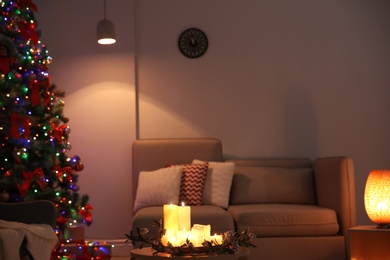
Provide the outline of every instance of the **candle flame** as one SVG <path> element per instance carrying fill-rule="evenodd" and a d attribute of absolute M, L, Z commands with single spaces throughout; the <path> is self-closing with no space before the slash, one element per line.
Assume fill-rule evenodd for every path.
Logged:
<path fill-rule="evenodd" d="M 184 201 L 183 203 L 182 201 L 182 207 L 186 206 L 185 205 Z"/>

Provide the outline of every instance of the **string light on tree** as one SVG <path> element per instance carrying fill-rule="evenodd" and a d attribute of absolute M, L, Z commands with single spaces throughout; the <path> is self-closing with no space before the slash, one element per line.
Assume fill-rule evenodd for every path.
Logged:
<path fill-rule="evenodd" d="M 68 157 L 67 153 L 72 148 L 69 139 L 70 128 L 67 124 L 69 119 L 63 115 L 64 99 L 65 92 L 52 85 L 48 70 L 52 60 L 47 48 L 40 40 L 40 34 L 35 16 L 38 9 L 32 0 L 0 0 L 0 126 L 0 201 L 11 202 L 38 200 L 44 199 L 53 201 L 56 205 L 59 213 L 57 221 L 58 228 L 65 228 L 69 223 L 80 222 L 90 225 L 92 221 L 92 207 L 88 203 L 88 195 L 78 195 L 78 173 L 84 168 L 79 156 Z"/>

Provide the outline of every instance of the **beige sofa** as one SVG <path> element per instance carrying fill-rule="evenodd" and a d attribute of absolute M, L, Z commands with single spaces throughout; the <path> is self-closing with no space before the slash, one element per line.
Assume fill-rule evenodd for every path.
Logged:
<path fill-rule="evenodd" d="M 352 160 L 344 157 L 332 157 L 313 160 L 281 158 L 273 159 L 244 159 L 226 160 L 226 162 L 234 163 L 235 167 L 230 187 L 226 187 L 229 192 L 229 202 L 226 207 L 212 204 L 191 207 L 191 223 L 210 224 L 212 228 L 212 233 L 220 233 L 230 230 L 242 231 L 248 227 L 256 234 L 257 238 L 254 242 L 257 248 L 250 249 L 250 259 L 261 259 L 338 260 L 347 259 L 347 229 L 355 225 L 356 219 L 354 172 Z M 206 138 L 196 139 L 147 139 L 135 141 L 133 145 L 133 197 L 136 198 L 138 176 L 141 171 L 151 171 L 175 164 L 185 164 L 190 163 L 195 159 L 216 162 L 224 162 L 221 143 L 218 139 Z M 149 227 L 154 221 L 162 218 L 163 214 L 162 205 L 151 205 L 137 210 L 134 214 L 132 221 L 132 229 L 139 227 Z"/>

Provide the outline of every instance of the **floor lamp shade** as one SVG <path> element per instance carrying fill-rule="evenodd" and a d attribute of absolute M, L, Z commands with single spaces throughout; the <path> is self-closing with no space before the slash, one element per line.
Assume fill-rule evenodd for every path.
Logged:
<path fill-rule="evenodd" d="M 101 44 L 112 44 L 116 42 L 115 33 L 115 29 L 114 25 L 110 20 L 104 19 L 99 22 L 97 26 L 97 31 L 98 43 Z"/>
<path fill-rule="evenodd" d="M 368 216 L 371 220 L 378 225 L 378 228 L 390 228 L 390 218 L 390 170 L 372 170 L 367 179 L 365 188 L 364 197 L 365 208 Z"/>

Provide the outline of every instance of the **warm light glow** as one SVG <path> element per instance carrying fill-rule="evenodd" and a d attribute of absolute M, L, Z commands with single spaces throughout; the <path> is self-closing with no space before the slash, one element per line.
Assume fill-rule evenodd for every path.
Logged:
<path fill-rule="evenodd" d="M 372 170 L 367 179 L 364 196 L 365 208 L 368 216 L 374 223 L 378 224 L 378 227 L 382 227 L 386 226 L 390 224 L 390 170 Z"/>
<path fill-rule="evenodd" d="M 98 43 L 104 45 L 114 44 L 116 41 L 116 39 L 112 38 L 101 38 L 103 39 L 98 39 Z"/>
<path fill-rule="evenodd" d="M 185 206 L 184 202 L 182 202 L 182 206 L 177 208 L 178 212 L 178 231 L 186 231 L 190 230 L 191 226 L 191 209 L 189 206 Z"/>
<path fill-rule="evenodd" d="M 213 244 L 223 244 L 223 235 L 214 234 L 214 236 L 211 235 L 211 225 L 194 224 L 191 229 L 191 210 L 190 206 L 186 206 L 183 202 L 181 207 L 173 204 L 165 204 L 163 207 L 163 212 L 164 218 L 163 220 L 165 232 L 161 239 L 162 245 L 167 246 L 169 242 L 173 246 L 180 246 L 184 244 L 189 240 L 195 247 L 203 247 L 202 243 L 206 240 Z"/>
<path fill-rule="evenodd" d="M 163 217 L 164 215 L 163 221 L 164 225 L 164 229 L 171 232 L 171 234 L 176 234 L 176 233 L 178 230 L 178 206 L 173 204 L 167 204 L 163 206 Z"/>

